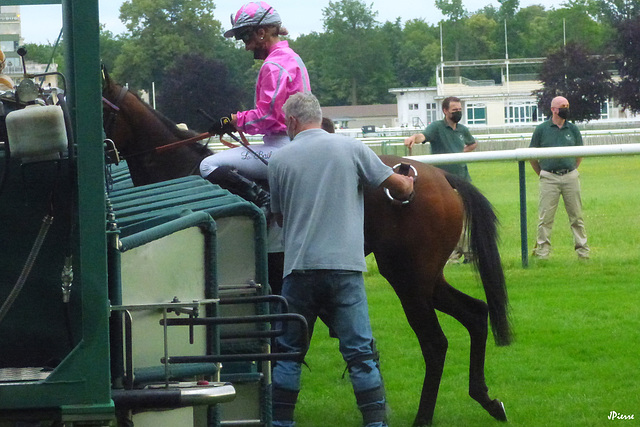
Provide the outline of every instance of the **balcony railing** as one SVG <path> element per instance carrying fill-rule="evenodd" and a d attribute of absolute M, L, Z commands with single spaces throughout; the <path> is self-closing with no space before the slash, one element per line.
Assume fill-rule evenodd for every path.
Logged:
<path fill-rule="evenodd" d="M 27 73 L 32 74 L 45 73 L 45 69 L 50 72 L 57 71 L 57 64 L 51 64 L 48 70 L 47 69 L 47 65 L 43 64 L 39 64 L 27 62 L 26 66 L 27 70 Z M 10 66 L 6 66 L 3 71 L 3 73 L 11 76 L 22 75 L 24 71 L 21 65 L 14 65 Z"/>

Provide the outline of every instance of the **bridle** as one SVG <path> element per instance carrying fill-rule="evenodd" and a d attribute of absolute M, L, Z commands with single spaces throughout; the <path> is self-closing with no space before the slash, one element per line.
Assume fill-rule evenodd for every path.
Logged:
<path fill-rule="evenodd" d="M 120 111 L 120 106 L 128 90 L 125 86 L 122 86 L 114 102 L 109 101 L 103 94 L 102 99 L 103 103 L 109 107 L 109 113 L 106 120 L 104 124 L 104 129 L 106 134 L 110 134 L 118 114 Z"/>

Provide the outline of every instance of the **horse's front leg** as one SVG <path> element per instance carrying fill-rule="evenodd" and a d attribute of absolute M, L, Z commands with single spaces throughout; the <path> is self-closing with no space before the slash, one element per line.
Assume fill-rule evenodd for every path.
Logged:
<path fill-rule="evenodd" d="M 486 302 L 471 297 L 452 287 L 444 281 L 442 286 L 438 286 L 434 295 L 434 303 L 436 309 L 450 315 L 460 322 L 468 330 L 470 337 L 470 360 L 469 383 L 469 395 L 475 400 L 493 417 L 501 421 L 507 421 L 503 403 L 496 399 L 492 400 L 489 396 L 484 373 L 485 367 L 486 344 L 488 333 L 488 308 Z"/>

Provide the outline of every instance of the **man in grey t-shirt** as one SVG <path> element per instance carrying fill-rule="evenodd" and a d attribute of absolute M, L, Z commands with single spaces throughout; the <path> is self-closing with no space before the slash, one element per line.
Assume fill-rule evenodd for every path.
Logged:
<path fill-rule="evenodd" d="M 413 179 L 395 173 L 361 142 L 351 138 L 329 133 L 321 129 L 322 113 L 317 99 L 311 93 L 298 93 L 290 97 L 284 107 L 287 130 L 292 142 L 274 154 L 269 163 L 268 174 L 271 193 L 271 210 L 283 227 L 285 254 L 284 279 L 282 294 L 287 300 L 290 311 L 304 315 L 311 331 L 319 313 L 340 341 L 340 350 L 347 365 L 359 408 L 367 427 L 386 427 L 385 414 L 386 401 L 369 319 L 362 272 L 366 270 L 364 254 L 364 214 L 363 185 L 386 186 L 397 199 L 408 199 L 413 191 Z M 300 386 L 300 361 L 277 361 L 273 371 L 273 426 L 293 426 L 293 414 Z M 299 351 L 303 346 L 299 330 L 290 326 L 285 334 L 277 339 L 278 346 L 286 351 Z"/>

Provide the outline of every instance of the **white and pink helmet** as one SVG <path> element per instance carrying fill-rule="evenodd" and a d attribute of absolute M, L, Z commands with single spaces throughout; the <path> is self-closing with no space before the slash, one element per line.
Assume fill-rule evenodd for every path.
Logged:
<path fill-rule="evenodd" d="M 228 38 L 235 36 L 237 34 L 237 30 L 249 27 L 257 27 L 261 25 L 280 25 L 281 21 L 280 17 L 276 10 L 265 2 L 264 1 L 248 2 L 238 10 L 235 17 L 231 16 L 231 20 L 232 28 L 224 33 L 224 36 Z"/>

